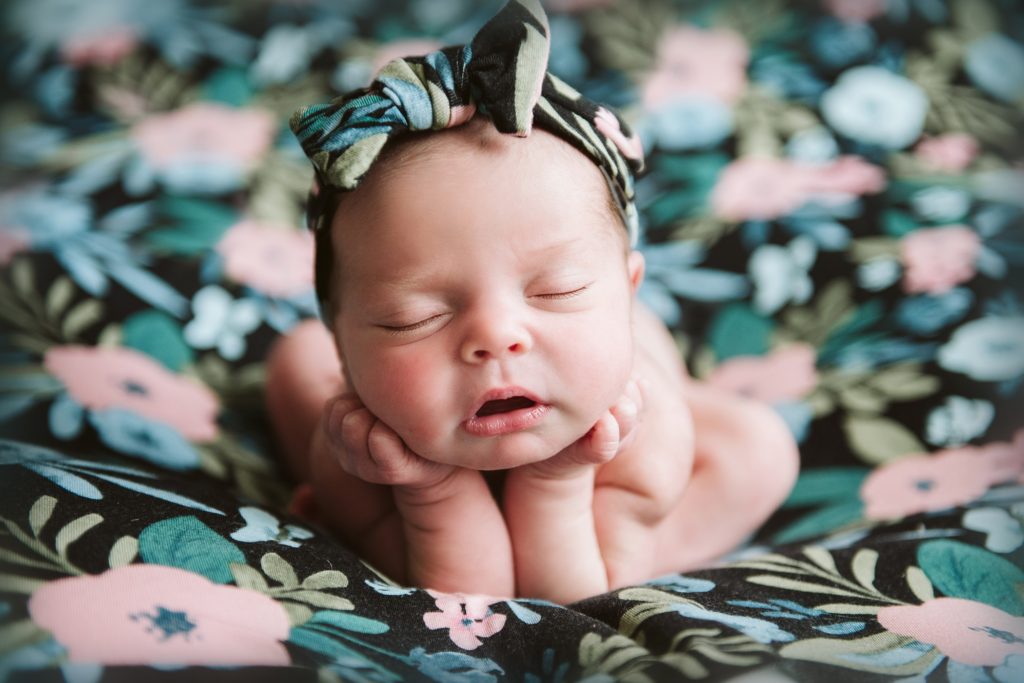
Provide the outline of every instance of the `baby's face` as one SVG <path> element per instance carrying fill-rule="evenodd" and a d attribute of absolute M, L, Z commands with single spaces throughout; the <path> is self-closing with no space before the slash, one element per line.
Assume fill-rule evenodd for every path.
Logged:
<path fill-rule="evenodd" d="M 550 134 L 537 130 L 524 140 L 500 135 L 486 122 L 448 131 L 430 149 L 411 148 L 400 162 L 369 178 L 344 203 L 333 225 L 337 267 L 334 332 L 353 388 L 370 411 L 397 432 L 413 451 L 432 461 L 483 470 L 509 468 L 549 458 L 586 433 L 621 394 L 632 368 L 631 306 L 643 266 L 639 254 L 626 254 L 624 230 L 610 212 L 601 174 L 589 160 Z"/>

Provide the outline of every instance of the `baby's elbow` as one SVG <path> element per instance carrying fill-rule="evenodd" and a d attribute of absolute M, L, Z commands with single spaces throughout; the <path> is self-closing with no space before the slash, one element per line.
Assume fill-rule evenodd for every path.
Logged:
<path fill-rule="evenodd" d="M 761 500 L 769 511 L 776 509 L 786 498 L 795 484 L 798 475 L 800 462 L 799 451 L 792 433 L 783 419 L 768 405 L 750 403 L 747 407 L 746 423 L 751 427 L 748 432 L 751 441 L 744 450 L 747 455 L 745 464 L 747 473 L 745 478 L 749 485 L 751 500 Z"/>

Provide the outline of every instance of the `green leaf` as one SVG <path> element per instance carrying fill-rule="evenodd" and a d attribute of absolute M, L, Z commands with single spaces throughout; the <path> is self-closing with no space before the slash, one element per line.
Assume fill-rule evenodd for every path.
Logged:
<path fill-rule="evenodd" d="M 295 591 L 289 591 L 280 595 L 281 599 L 292 600 L 305 603 L 317 608 L 328 610 L 341 610 L 345 611 L 354 609 L 354 605 L 350 600 L 324 592 L 304 590 L 297 590 Z"/>
<path fill-rule="evenodd" d="M 770 319 L 757 313 L 747 304 L 731 304 L 723 308 L 716 316 L 710 326 L 709 333 L 709 341 L 719 362 L 735 356 L 753 355 L 757 356 L 766 354 L 769 349 L 769 337 L 774 327 Z"/>
<path fill-rule="evenodd" d="M 864 468 L 821 468 L 801 472 L 795 486 L 784 503 L 784 507 L 798 507 L 821 503 L 837 503 L 843 501 L 859 501 L 859 489 L 871 470 Z"/>
<path fill-rule="evenodd" d="M 108 565 L 113 568 L 129 565 L 134 560 L 138 553 L 138 540 L 130 535 L 124 535 L 111 548 L 108 558 Z"/>
<path fill-rule="evenodd" d="M 58 317 L 66 308 L 70 302 L 74 292 L 74 287 L 70 279 L 66 276 L 60 276 L 49 289 L 46 298 L 45 308 L 47 316 L 54 318 Z"/>
<path fill-rule="evenodd" d="M 270 552 L 263 555 L 260 561 L 261 567 L 265 574 L 279 583 L 283 586 L 290 588 L 298 585 L 298 578 L 292 566 L 277 553 Z"/>
<path fill-rule="evenodd" d="M 825 548 L 818 546 L 808 546 L 803 549 L 803 554 L 810 559 L 817 565 L 830 573 L 838 575 L 838 571 L 831 553 Z"/>
<path fill-rule="evenodd" d="M 895 421 L 885 417 L 854 415 L 847 415 L 843 423 L 843 428 L 852 450 L 865 461 L 872 464 L 881 464 L 905 455 L 925 452 L 925 447 L 910 430 Z"/>
<path fill-rule="evenodd" d="M 23 619 L 0 626 L 0 655 L 4 655 L 36 642 L 44 640 L 50 637 L 49 632 L 39 627 L 30 619 Z"/>
<path fill-rule="evenodd" d="M 772 539 L 772 543 L 788 543 L 802 540 L 822 535 L 843 527 L 862 518 L 863 510 L 863 503 L 859 500 L 853 500 L 822 508 L 801 518 L 775 534 Z"/>
<path fill-rule="evenodd" d="M 258 570 L 246 564 L 240 563 L 231 563 L 229 567 L 235 582 L 238 587 L 252 590 L 266 594 L 269 590 L 269 585 Z"/>
<path fill-rule="evenodd" d="M 247 75 L 247 70 L 237 67 L 225 67 L 217 70 L 205 79 L 203 89 L 204 99 L 238 107 L 245 105 L 252 97 L 253 91 Z"/>
<path fill-rule="evenodd" d="M 29 515 L 29 523 L 34 536 L 38 537 L 42 529 L 50 518 L 56 506 L 57 499 L 51 496 L 45 495 L 37 499 L 30 510 Z"/>
<path fill-rule="evenodd" d="M 1020 591 L 1024 586 L 1024 571 L 1006 559 L 987 550 L 955 541 L 942 539 L 925 542 L 917 548 L 917 563 L 934 587 L 947 596 L 977 601 L 1000 609 L 1014 616 L 1024 616 L 1024 600 Z"/>
<path fill-rule="evenodd" d="M 883 412 L 888 402 L 885 396 L 869 387 L 853 385 L 842 389 L 838 392 L 838 400 L 847 410 L 870 413 L 878 413 Z"/>
<path fill-rule="evenodd" d="M 34 270 L 30 261 L 25 258 L 18 258 L 9 267 L 10 276 L 15 289 L 22 298 L 32 298 L 35 294 L 35 281 Z"/>
<path fill-rule="evenodd" d="M 238 220 L 238 213 L 233 209 L 211 201 L 169 196 L 163 199 L 160 205 L 162 214 L 166 216 L 171 225 L 149 231 L 145 236 L 151 245 L 156 249 L 184 255 L 197 255 L 212 249 L 227 229 Z"/>
<path fill-rule="evenodd" d="M 919 567 L 911 565 L 906 570 L 905 575 L 907 583 L 913 593 L 922 603 L 935 598 L 933 587 L 925 574 Z"/>
<path fill-rule="evenodd" d="M 87 299 L 73 307 L 62 321 L 61 326 L 61 332 L 66 339 L 73 340 L 87 328 L 101 320 L 103 312 L 102 302 L 96 299 Z"/>
<path fill-rule="evenodd" d="M 175 319 L 165 313 L 155 310 L 146 310 L 125 318 L 122 329 L 122 344 L 142 352 L 157 360 L 170 370 L 177 372 L 194 360 L 194 352 L 185 342 L 181 326 Z"/>
<path fill-rule="evenodd" d="M 326 625 L 348 631 L 367 634 L 379 634 L 388 632 L 390 628 L 387 623 L 345 612 L 327 611 L 318 611 L 309 619 L 308 625 Z"/>
<path fill-rule="evenodd" d="M 936 647 L 922 650 L 916 640 L 908 636 L 901 636 L 886 631 L 861 638 L 813 638 L 797 641 L 783 646 L 779 652 L 784 658 L 811 661 L 838 667 L 840 671 L 847 671 L 854 667 L 857 671 L 885 674 L 892 676 L 912 676 L 924 673 L 931 669 L 936 658 L 944 656 Z M 890 653 L 897 656 L 884 656 Z"/>
<path fill-rule="evenodd" d="M 833 614 L 854 615 L 876 615 L 881 607 L 876 605 L 845 603 L 825 603 L 827 604 L 815 605 L 814 609 L 825 611 Z"/>
<path fill-rule="evenodd" d="M 863 598 L 864 596 L 860 593 L 841 588 L 831 585 L 791 579 L 775 575 L 749 575 L 746 580 L 751 583 L 787 590 L 820 594 L 844 596 L 844 597 Z"/>
<path fill-rule="evenodd" d="M 307 576 L 302 582 L 302 586 L 307 589 L 313 590 L 317 590 L 347 587 L 349 582 L 347 577 L 343 572 L 335 570 L 323 570 Z"/>
<path fill-rule="evenodd" d="M 857 581 L 863 586 L 873 591 L 876 590 L 874 584 L 877 561 L 879 556 L 877 551 L 867 548 L 863 548 L 855 553 L 852 563 L 852 572 Z"/>
<path fill-rule="evenodd" d="M 882 223 L 883 231 L 888 235 L 898 238 L 902 237 L 918 228 L 918 223 L 911 215 L 905 212 L 897 210 L 890 210 L 883 212 Z"/>
<path fill-rule="evenodd" d="M 882 370 L 867 381 L 870 385 L 892 399 L 905 400 L 913 400 L 930 396 L 938 391 L 940 384 L 939 378 L 930 375 L 922 374 L 920 365 L 916 363 L 897 365 Z"/>
<path fill-rule="evenodd" d="M 55 547 L 60 557 L 66 557 L 67 547 L 105 519 L 97 513 L 91 513 L 71 521 L 58 532 L 55 539 Z"/>
<path fill-rule="evenodd" d="M 238 547 L 215 532 L 194 516 L 180 516 L 154 523 L 145 528 L 139 536 L 139 554 L 146 563 L 173 566 L 202 575 L 216 583 L 230 583 L 234 578 L 231 569 L 231 563 L 245 564 L 245 556 Z"/>

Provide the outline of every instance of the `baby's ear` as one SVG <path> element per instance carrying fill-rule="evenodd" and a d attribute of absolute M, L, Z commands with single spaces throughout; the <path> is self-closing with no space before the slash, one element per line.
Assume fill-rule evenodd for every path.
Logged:
<path fill-rule="evenodd" d="M 638 251 L 634 250 L 629 253 L 627 263 L 627 267 L 632 293 L 635 294 L 642 282 L 645 268 L 645 263 L 643 255 Z"/>

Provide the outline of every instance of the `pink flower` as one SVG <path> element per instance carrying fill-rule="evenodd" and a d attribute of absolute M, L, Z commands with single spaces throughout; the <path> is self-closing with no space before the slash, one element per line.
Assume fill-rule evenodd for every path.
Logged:
<path fill-rule="evenodd" d="M 970 134 L 960 133 L 949 133 L 935 137 L 925 137 L 915 148 L 916 155 L 924 164 L 940 171 L 957 172 L 967 168 L 976 156 L 979 150 L 978 142 Z"/>
<path fill-rule="evenodd" d="M 9 229 L 0 227 L 0 266 L 4 266 L 8 264 L 15 255 L 25 250 L 31 244 L 30 239 L 28 234 L 19 229 Z"/>
<path fill-rule="evenodd" d="M 975 261 L 981 248 L 981 241 L 978 235 L 967 226 L 957 225 L 916 230 L 903 237 L 900 243 L 901 256 L 905 269 L 903 287 L 907 293 L 918 293 L 941 294 L 948 291 L 958 284 L 972 279 L 975 274 Z"/>
<path fill-rule="evenodd" d="M 126 26 L 107 27 L 103 32 L 73 37 L 65 41 L 61 47 L 61 56 L 67 62 L 77 67 L 83 67 L 91 65 L 109 66 L 117 62 L 132 52 L 138 43 L 138 36 L 133 28 Z"/>
<path fill-rule="evenodd" d="M 877 615 L 879 623 L 890 632 L 912 637 L 921 642 L 934 646 L 952 660 L 971 666 L 1000 666 L 1009 655 L 1024 655 L 1024 618 L 1013 616 L 993 606 L 965 599 L 943 597 L 929 600 L 920 605 L 887 606 L 880 609 Z"/>
<path fill-rule="evenodd" d="M 1016 479 L 1024 473 L 1024 429 L 1017 433 L 1013 443 L 998 442 L 979 447 L 967 447 L 939 451 L 931 455 L 917 454 L 902 457 L 874 469 L 861 486 L 860 496 L 865 505 L 865 516 L 871 519 L 895 519 L 922 512 L 941 510 L 970 502 L 980 497 L 995 484 Z"/>
<path fill-rule="evenodd" d="M 722 171 L 711 194 L 710 201 L 715 214 L 725 219 L 738 221 L 752 219 L 769 220 L 792 212 L 816 195 L 827 194 L 862 195 L 881 191 L 886 185 L 884 171 L 855 156 L 843 156 L 827 164 L 813 165 L 775 158 L 745 157 L 733 161 Z"/>
<path fill-rule="evenodd" d="M 435 598 L 435 604 L 442 611 L 425 613 L 422 620 L 429 629 L 448 629 L 451 640 L 460 648 L 471 651 L 482 644 L 480 638 L 489 637 L 499 632 L 505 624 L 506 616 L 492 612 L 489 606 L 501 601 L 487 596 L 456 593 L 449 594 L 428 590 L 429 594 Z"/>
<path fill-rule="evenodd" d="M 218 433 L 216 419 L 219 409 L 218 400 L 206 386 L 171 372 L 147 355 L 126 347 L 96 347 L 68 345 L 51 347 L 44 356 L 44 367 L 64 383 L 70 395 L 85 407 L 95 410 L 122 408 L 173 427 L 188 439 L 199 442 L 212 441 Z"/>
<path fill-rule="evenodd" d="M 642 143 L 637 135 L 626 137 L 617 118 L 603 107 L 599 107 L 595 116 L 595 125 L 598 131 L 610 139 L 624 157 L 637 160 L 643 159 L 643 150 Z"/>
<path fill-rule="evenodd" d="M 835 16 L 841 19 L 852 22 L 866 22 L 885 13 L 887 0 L 824 0 L 824 6 Z"/>
<path fill-rule="evenodd" d="M 168 113 L 150 116 L 133 127 L 132 136 L 147 161 L 156 169 L 166 169 L 182 162 L 199 162 L 206 160 L 223 163 L 230 162 L 244 170 L 251 169 L 260 159 L 271 143 L 277 127 L 276 120 L 270 112 L 254 109 L 238 109 L 210 102 L 197 102 Z"/>
<path fill-rule="evenodd" d="M 764 356 L 750 356 L 730 358 L 715 368 L 707 379 L 710 384 L 733 392 L 771 403 L 785 402 L 800 399 L 815 388 L 818 378 L 815 367 L 816 351 L 811 345 L 799 343 L 775 350 Z"/>
<path fill-rule="evenodd" d="M 242 221 L 229 228 L 216 246 L 216 250 L 224 259 L 226 273 L 231 279 L 271 296 L 285 298 L 301 294 L 310 289 L 313 283 L 313 239 L 307 231 L 301 231 L 285 225 L 274 225 L 249 221 Z"/>
<path fill-rule="evenodd" d="M 705 30 L 689 25 L 676 25 L 662 35 L 656 49 L 656 64 L 643 81 L 641 93 L 643 105 L 648 109 L 654 109 L 679 97 L 692 96 L 709 96 L 730 105 L 741 97 L 747 85 L 746 69 L 749 58 L 749 50 L 742 37 L 728 30 Z"/>
<path fill-rule="evenodd" d="M 281 641 L 288 639 L 290 625 L 286 611 L 271 598 L 252 590 L 214 584 L 204 577 L 175 567 L 136 564 L 112 569 L 95 576 L 79 576 L 52 581 L 35 590 L 27 605 L 31 619 L 67 648 L 70 661 L 115 665 L 179 664 L 202 665 L 289 665 L 290 658 Z"/>

